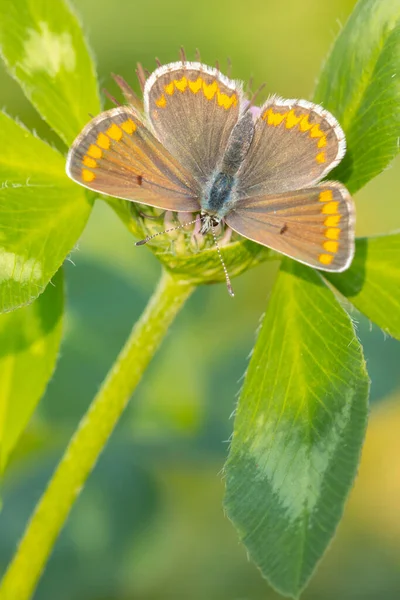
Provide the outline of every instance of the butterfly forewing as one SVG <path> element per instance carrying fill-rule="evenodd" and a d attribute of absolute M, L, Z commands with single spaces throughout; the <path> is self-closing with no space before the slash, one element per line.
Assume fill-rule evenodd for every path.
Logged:
<path fill-rule="evenodd" d="M 144 93 L 145 110 L 157 136 L 164 145 L 201 184 L 206 183 L 221 161 L 231 132 L 243 108 L 242 91 L 238 83 L 223 76 L 218 70 L 199 63 L 179 62 L 159 67 L 146 82 Z"/>
<path fill-rule="evenodd" d="M 343 156 L 346 148 L 344 133 L 335 118 L 322 107 L 303 100 L 284 100 L 277 97 L 271 97 L 262 108 L 255 124 L 255 132 L 250 149 L 238 173 L 238 197 L 263 194 L 271 194 L 308 187 L 317 182 L 336 166 Z"/>
<path fill-rule="evenodd" d="M 198 199 L 200 192 L 198 184 L 193 178 L 160 143 L 146 127 L 134 109 L 127 107 L 119 107 L 102 113 L 88 124 L 75 141 L 69 152 L 67 162 L 67 174 L 77 182 L 93 190 L 121 198 L 135 201 L 168 210 L 185 211 L 194 211 L 199 209 Z"/>
<path fill-rule="evenodd" d="M 354 254 L 354 208 L 352 200 L 346 188 L 338 183 L 328 182 L 315 187 L 281 194 L 268 196 L 262 195 L 241 200 L 225 219 L 227 224 L 234 230 L 244 236 L 312 267 L 328 271 L 342 271 L 348 267 Z"/>

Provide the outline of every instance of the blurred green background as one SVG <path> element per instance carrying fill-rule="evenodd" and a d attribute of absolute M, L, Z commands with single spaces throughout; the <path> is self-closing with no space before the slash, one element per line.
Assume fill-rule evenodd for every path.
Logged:
<path fill-rule="evenodd" d="M 234 407 L 259 319 L 265 308 L 277 266 L 265 264 L 234 281 L 236 296 L 232 302 L 224 285 L 200 288 L 184 308 L 147 373 L 71 515 L 34 598 L 38 600 L 252 600 L 277 598 L 249 561 L 221 507 L 223 488 L 221 472 L 227 453 Z M 163 62 L 176 61 L 181 44 L 191 59 L 200 47 L 203 63 L 232 58 L 234 77 L 266 82 L 266 92 L 289 97 L 310 98 L 322 61 L 355 4 L 354 0 L 288 0 L 284 3 L 270 0 L 184 2 L 180 0 L 141 2 L 125 0 L 74 0 L 96 58 L 101 86 L 117 94 L 110 72 L 121 74 L 135 86 L 135 63 L 140 60 L 151 72 L 156 55 Z M 3 509 L 0 518 L 0 566 L 4 569 L 29 515 L 63 449 L 155 286 L 161 268 L 146 248 L 134 248 L 133 239 L 108 206 L 99 202 L 66 270 L 68 296 L 64 338 L 57 371 L 20 444 L 2 487 Z M 360 472 L 338 534 L 304 595 L 307 600 L 398 600 L 400 591 L 400 345 L 354 313 L 372 379 L 371 419 Z M 357 194 L 357 235 L 377 234 L 400 229 L 400 161 Z M 0 66 L 0 101 L 10 115 L 17 116 L 30 128 L 65 150 L 23 97 L 19 89 Z"/>

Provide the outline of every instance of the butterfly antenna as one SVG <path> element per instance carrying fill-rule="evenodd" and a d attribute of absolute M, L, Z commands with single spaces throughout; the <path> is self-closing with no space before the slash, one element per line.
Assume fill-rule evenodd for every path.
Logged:
<path fill-rule="evenodd" d="M 120 102 L 113 96 L 108 91 L 106 88 L 102 88 L 104 89 L 102 90 L 104 94 L 111 102 L 117 106 L 121 106 Z"/>
<path fill-rule="evenodd" d="M 232 63 L 230 57 L 228 57 L 227 60 L 227 77 L 230 78 L 231 78 L 232 72 Z"/>
<path fill-rule="evenodd" d="M 196 223 L 197 219 L 195 219 L 190 221 L 179 225 L 165 230 L 154 234 L 143 239 L 135 243 L 135 246 L 140 246 L 145 244 L 156 237 L 160 235 L 161 235 L 175 231 L 183 228 L 188 225 L 190 225 Z"/>
<path fill-rule="evenodd" d="M 136 75 L 137 75 L 142 92 L 144 91 L 145 84 L 146 80 L 146 76 L 145 71 L 141 63 L 137 63 Z"/>
<path fill-rule="evenodd" d="M 266 84 L 265 82 L 263 83 L 262 83 L 252 96 L 249 102 L 249 104 L 247 108 L 247 111 L 250 107 L 254 106 L 254 103 L 256 99 L 264 88 Z"/>
<path fill-rule="evenodd" d="M 142 102 L 133 90 L 129 85 L 124 79 L 124 78 L 118 75 L 112 74 L 113 79 L 117 84 L 121 90 L 124 97 L 126 101 L 130 104 L 136 109 L 142 112 L 143 108 L 143 104 Z"/>
<path fill-rule="evenodd" d="M 228 291 L 231 297 L 234 297 L 234 293 L 229 275 L 224 261 L 222 255 L 217 239 L 216 234 L 213 227 L 211 230 L 214 240 L 215 245 L 225 274 L 226 282 Z"/>
<path fill-rule="evenodd" d="M 253 76 L 251 75 L 247 83 L 247 91 L 250 93 L 252 93 L 253 80 Z"/>

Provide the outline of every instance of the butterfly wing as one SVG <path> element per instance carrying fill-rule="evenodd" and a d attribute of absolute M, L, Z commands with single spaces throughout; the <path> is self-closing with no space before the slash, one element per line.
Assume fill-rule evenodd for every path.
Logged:
<path fill-rule="evenodd" d="M 68 154 L 66 171 L 69 176 L 78 183 L 95 191 L 124 199 L 131 200 L 167 210 L 180 211 L 199 211 L 199 186 L 193 178 L 168 152 L 145 126 L 135 110 L 129 107 L 119 107 L 104 112 L 92 120 L 83 130 L 73 144 Z"/>
<path fill-rule="evenodd" d="M 222 159 L 231 132 L 243 109 L 241 84 L 222 75 L 218 70 L 199 63 L 183 62 L 176 62 L 158 68 L 145 83 L 144 98 L 145 111 L 159 140 L 202 185 L 206 183 Z"/>
<path fill-rule="evenodd" d="M 251 195 L 270 194 L 299 189 L 313 185 L 319 181 L 338 164 L 345 154 L 346 146 L 344 133 L 334 116 L 320 106 L 304 100 L 285 100 L 273 96 L 263 106 L 256 120 L 254 137 L 248 153 L 238 173 L 237 196 L 243 198 Z"/>
<path fill-rule="evenodd" d="M 317 269 L 336 272 L 343 271 L 350 265 L 354 252 L 354 230 L 355 214 L 353 202 L 346 188 L 341 184 L 334 182 L 327 182 L 318 186 L 292 192 L 267 196 L 263 195 L 240 200 L 235 207 L 225 218 L 226 223 L 234 230 L 243 236 Z"/>

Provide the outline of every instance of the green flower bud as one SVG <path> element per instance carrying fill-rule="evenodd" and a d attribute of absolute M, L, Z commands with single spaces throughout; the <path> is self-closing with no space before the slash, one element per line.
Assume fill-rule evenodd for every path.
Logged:
<path fill-rule="evenodd" d="M 166 269 L 179 278 L 193 284 L 213 283 L 225 281 L 225 275 L 213 237 L 211 233 L 204 235 L 199 232 L 199 213 L 174 213 L 127 201 L 106 197 L 107 201 L 117 213 L 134 236 L 140 240 L 155 236 L 145 244 L 157 257 Z M 232 278 L 268 259 L 276 258 L 276 253 L 239 235 L 224 225 L 220 225 L 215 231 L 223 259 L 230 277 Z M 175 229 L 172 231 L 164 232 L 168 229 Z M 138 247 L 138 252 L 144 250 Z"/>

